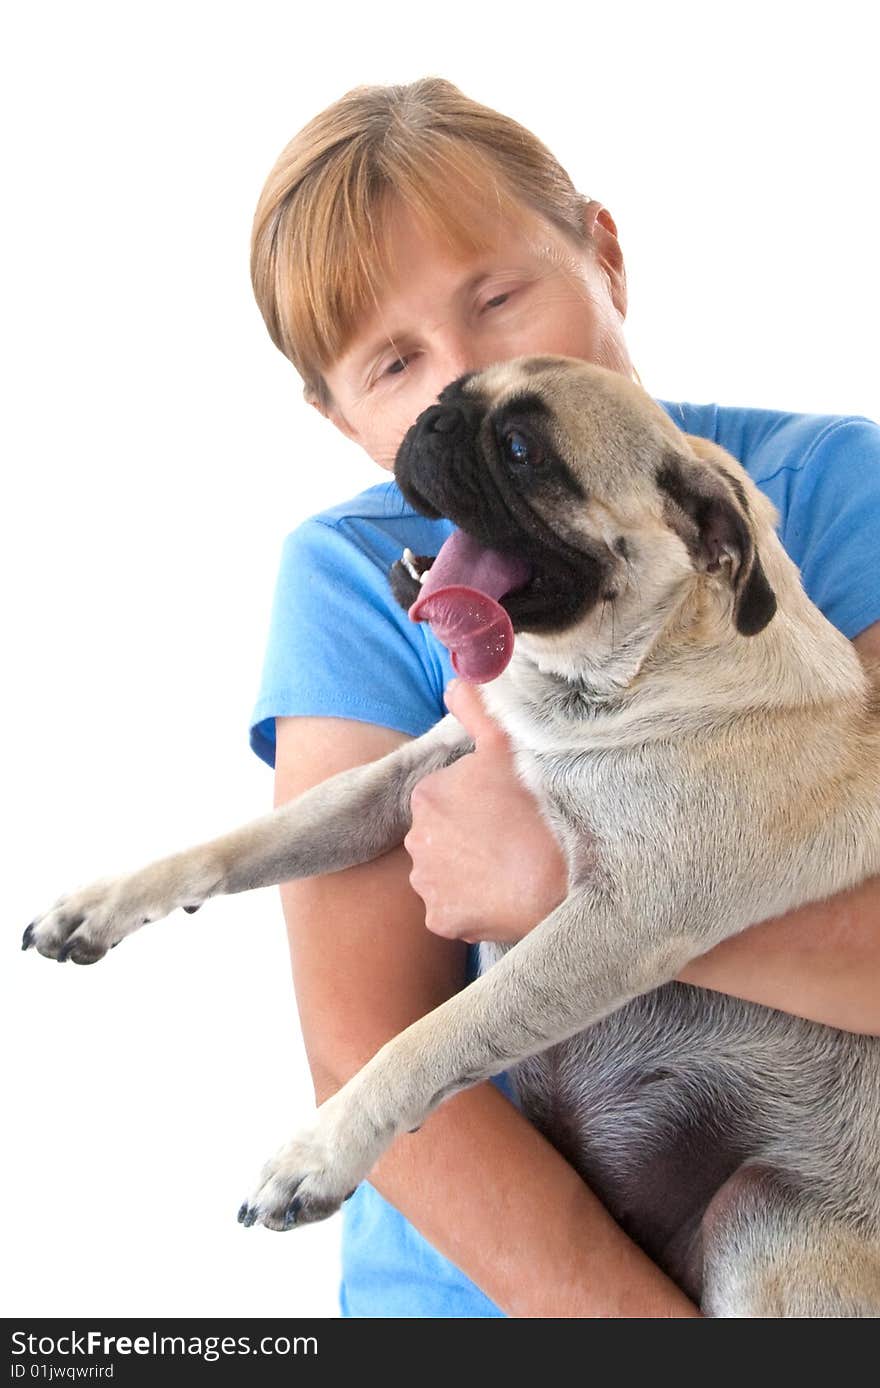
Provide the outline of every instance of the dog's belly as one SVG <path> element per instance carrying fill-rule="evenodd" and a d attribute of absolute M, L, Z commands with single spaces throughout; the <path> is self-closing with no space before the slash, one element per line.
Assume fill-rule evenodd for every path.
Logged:
<path fill-rule="evenodd" d="M 700 1220 L 711 1198 L 747 1157 L 761 1157 L 807 1172 L 820 1125 L 816 1118 L 824 1098 L 810 1074 L 830 1070 L 828 1050 L 843 1035 L 723 995 L 672 983 L 633 1002 L 583 1033 L 513 1068 L 511 1076 L 524 1111 L 582 1176 L 623 1229 L 692 1296 L 699 1298 L 701 1275 Z M 791 1159 L 796 1154 L 807 1159 L 804 1168 Z"/>
<path fill-rule="evenodd" d="M 709 1200 L 755 1146 L 739 1087 L 700 1083 L 700 1077 L 687 1067 L 680 1034 L 672 1055 L 663 1035 L 664 1006 L 658 993 L 647 1010 L 641 999 L 593 1028 L 517 1066 L 511 1073 L 521 1105 L 531 1120 L 576 1169 L 620 1225 L 672 1277 L 695 1292 L 692 1241 Z"/>

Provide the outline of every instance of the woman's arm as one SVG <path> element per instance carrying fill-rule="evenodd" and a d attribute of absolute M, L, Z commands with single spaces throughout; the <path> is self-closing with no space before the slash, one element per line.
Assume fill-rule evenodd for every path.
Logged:
<path fill-rule="evenodd" d="M 681 981 L 725 993 L 844 1030 L 880 1036 L 880 877 L 874 877 L 859 887 L 754 926 L 742 934 L 721 943 L 705 956 L 692 960 L 679 976 Z"/>
<path fill-rule="evenodd" d="M 504 1312 L 517 1317 L 694 1317 L 700 1312 L 621 1231 L 574 1170 L 494 1086 L 484 1083 L 445 1102 L 416 1133 L 399 1138 L 370 1175 L 370 1181 L 445 1256 L 466 1273 Z M 318 1102 L 328 1097 L 389 1038 L 459 989 L 463 981 L 464 947 L 424 930 L 424 906 L 409 884 L 410 859 L 400 847 L 367 865 L 281 887 L 298 1007 Z M 339 718 L 277 718 L 276 804 L 281 804 L 337 771 L 375 759 L 408 739 L 390 730 Z"/>

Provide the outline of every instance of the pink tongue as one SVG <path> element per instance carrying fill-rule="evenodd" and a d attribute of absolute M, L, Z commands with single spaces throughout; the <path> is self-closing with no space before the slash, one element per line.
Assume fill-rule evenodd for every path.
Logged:
<path fill-rule="evenodd" d="M 469 682 L 484 683 L 496 678 L 506 667 L 513 653 L 514 633 L 509 616 L 496 600 L 528 582 L 532 572 L 526 562 L 484 547 L 457 529 L 443 545 L 429 570 L 420 595 L 408 611 L 412 621 L 429 621 L 435 635 L 450 651 L 455 672 Z"/>

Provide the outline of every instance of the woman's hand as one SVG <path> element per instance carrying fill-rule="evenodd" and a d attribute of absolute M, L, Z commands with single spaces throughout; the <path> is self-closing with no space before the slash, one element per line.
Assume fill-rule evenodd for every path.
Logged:
<path fill-rule="evenodd" d="M 446 688 L 445 702 L 475 740 L 475 751 L 445 769 L 422 778 L 412 796 L 412 826 L 403 843 L 414 865 L 409 882 L 426 904 L 426 927 L 437 935 L 468 941 L 516 942 L 552 911 L 567 895 L 567 869 L 562 850 L 532 796 L 516 775 L 511 745 L 505 731 L 487 714 L 476 687 L 456 679 Z"/>

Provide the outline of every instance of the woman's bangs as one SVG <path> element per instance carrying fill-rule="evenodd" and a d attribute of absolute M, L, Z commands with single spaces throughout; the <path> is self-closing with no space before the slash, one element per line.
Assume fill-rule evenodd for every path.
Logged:
<path fill-rule="evenodd" d="M 294 258 L 300 269 L 289 298 L 289 337 L 325 370 L 342 355 L 362 324 L 378 308 L 384 287 L 395 277 L 393 238 L 388 233 L 390 219 L 401 206 L 411 213 L 425 236 L 436 241 L 447 254 L 462 260 L 491 250 L 499 223 L 509 230 L 512 224 L 525 228 L 533 214 L 509 187 L 487 157 L 477 149 L 450 140 L 415 157 L 412 150 L 389 151 L 379 168 L 355 170 L 337 196 L 325 203 L 323 218 L 310 219 L 316 232 L 314 241 Z"/>

